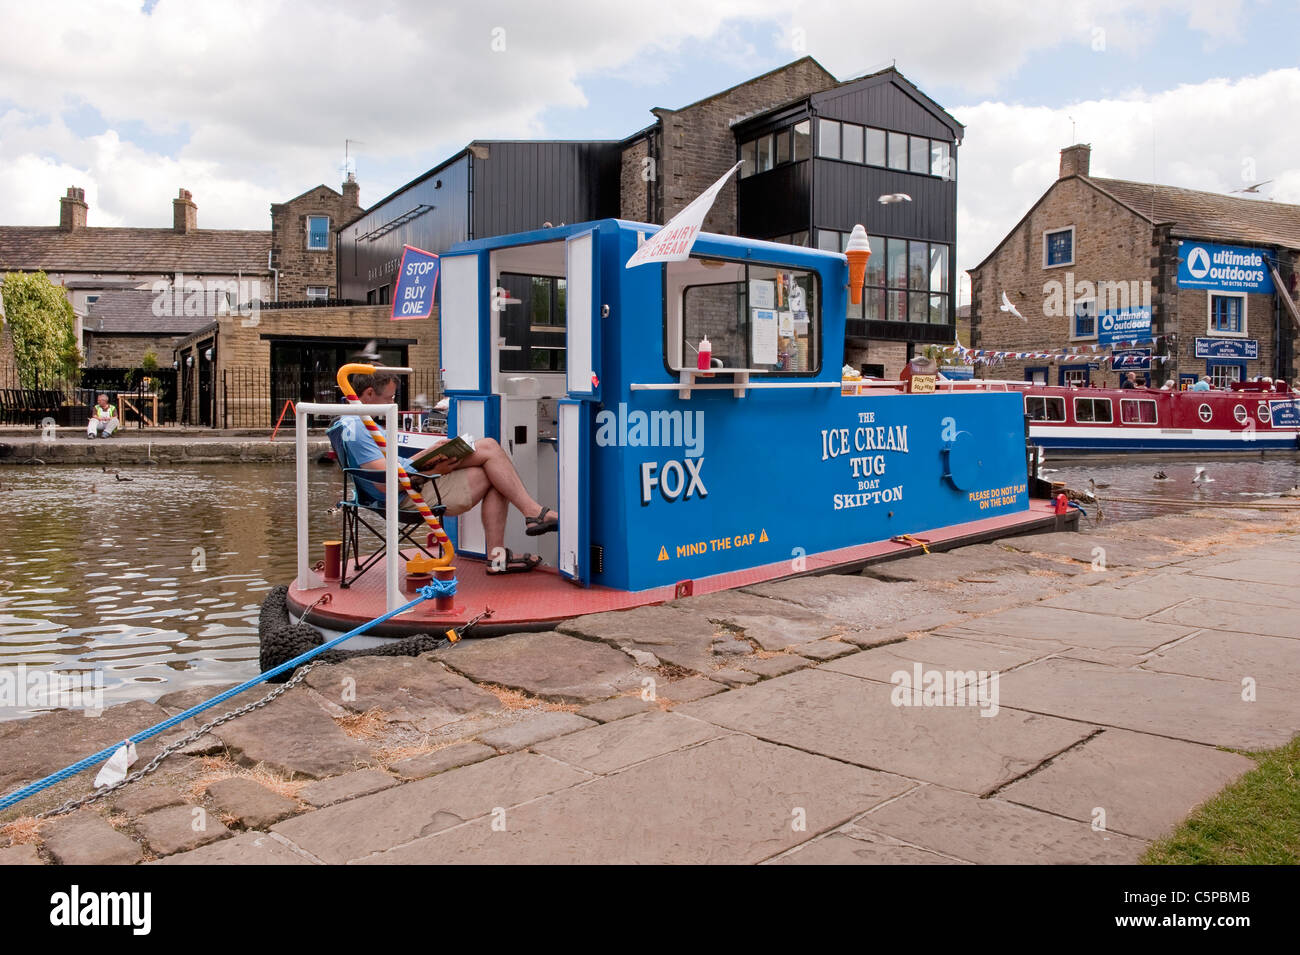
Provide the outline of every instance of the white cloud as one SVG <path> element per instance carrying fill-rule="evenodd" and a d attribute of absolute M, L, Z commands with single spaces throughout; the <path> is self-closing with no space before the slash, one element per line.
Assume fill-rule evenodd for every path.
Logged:
<path fill-rule="evenodd" d="M 984 259 L 1058 176 L 1060 148 L 1070 143 L 1070 115 L 1077 121 L 1078 141 L 1092 144 L 1091 171 L 1094 176 L 1160 183 L 1225 194 L 1265 179 L 1275 180 L 1258 194 L 1282 203 L 1300 204 L 1300 161 L 1294 136 L 1284 135 L 1287 118 L 1300 112 L 1300 69 L 1285 69 L 1233 81 L 1218 79 L 1152 94 L 1136 92 L 1122 99 L 1092 100 L 1056 108 L 1024 107 L 992 102 L 950 110 L 968 129 L 959 157 L 958 267 L 966 270 Z"/>

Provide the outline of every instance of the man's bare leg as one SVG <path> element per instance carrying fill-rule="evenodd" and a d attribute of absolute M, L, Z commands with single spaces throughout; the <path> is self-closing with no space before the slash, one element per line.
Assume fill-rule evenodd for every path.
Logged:
<path fill-rule="evenodd" d="M 477 467 L 482 469 L 494 489 L 528 518 L 537 517 L 543 506 L 531 497 L 509 458 L 498 442 L 490 438 L 481 438 L 476 443 L 475 451 L 463 460 L 461 467 Z"/>

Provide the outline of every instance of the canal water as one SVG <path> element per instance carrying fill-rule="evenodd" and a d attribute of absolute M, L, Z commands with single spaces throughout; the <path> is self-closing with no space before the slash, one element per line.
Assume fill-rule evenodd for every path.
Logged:
<path fill-rule="evenodd" d="M 266 591 L 295 575 L 295 487 L 293 465 L 224 464 L 189 468 L 123 467 L 119 476 L 98 468 L 18 467 L 0 468 L 0 687 L 14 687 L 16 672 L 94 671 L 103 683 L 105 705 L 156 697 L 186 687 L 243 681 L 257 673 L 257 618 Z M 1188 459 L 1159 465 L 1147 457 L 1076 459 L 1048 457 L 1046 477 L 1083 489 L 1090 479 L 1110 487 L 1099 490 L 1109 520 L 1123 520 L 1170 512 L 1168 507 L 1106 503 L 1107 496 L 1206 501 L 1240 501 L 1285 490 L 1300 482 L 1300 458 L 1290 455 L 1238 460 Z M 327 513 L 339 496 L 340 481 L 335 467 L 311 466 L 312 554 L 320 553 L 319 541 L 340 536 L 341 517 Z M 21 718 L 45 708 L 30 694 L 15 704 L 0 694 L 0 720 Z M 1213 483 L 1192 484 L 1197 464 L 1205 466 Z M 1168 481 L 1153 479 L 1163 469 Z"/>

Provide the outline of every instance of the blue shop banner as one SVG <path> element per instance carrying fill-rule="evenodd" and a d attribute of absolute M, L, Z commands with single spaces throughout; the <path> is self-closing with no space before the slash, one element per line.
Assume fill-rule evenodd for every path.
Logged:
<path fill-rule="evenodd" d="M 973 366 L 967 365 L 942 365 L 939 369 L 944 378 L 951 380 L 969 380 L 973 379 Z"/>
<path fill-rule="evenodd" d="M 1253 360 L 1258 359 L 1258 340 L 1243 339 L 1202 338 L 1197 337 L 1195 341 L 1195 357 L 1207 359 L 1238 359 Z"/>
<path fill-rule="evenodd" d="M 1269 401 L 1269 409 L 1271 413 L 1271 420 L 1274 427 L 1300 427 L 1300 399 Z"/>
<path fill-rule="evenodd" d="M 439 259 L 437 255 L 409 246 L 405 246 L 396 286 L 393 294 L 391 319 L 398 320 L 427 318 L 431 316 L 434 304 L 439 271 Z"/>
<path fill-rule="evenodd" d="M 1151 308 L 1136 308 L 1103 312 L 1099 317 L 1098 338 L 1098 345 L 1112 345 L 1118 342 L 1139 342 L 1151 340 Z"/>
<path fill-rule="evenodd" d="M 1137 370 L 1146 371 L 1150 369 L 1152 350 L 1148 348 L 1138 349 L 1117 350 L 1112 353 L 1112 367 L 1116 370 Z"/>
<path fill-rule="evenodd" d="M 1274 286 L 1265 254 L 1259 249 L 1183 241 L 1180 250 L 1177 283 L 1180 288 L 1202 289 L 1274 295 Z"/>

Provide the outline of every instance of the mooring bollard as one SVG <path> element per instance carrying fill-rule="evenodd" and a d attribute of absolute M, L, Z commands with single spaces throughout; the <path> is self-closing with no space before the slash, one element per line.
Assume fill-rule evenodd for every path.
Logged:
<path fill-rule="evenodd" d="M 337 541 L 328 540 L 323 542 L 324 552 L 324 563 L 323 576 L 325 581 L 337 581 L 341 579 L 342 554 L 342 541 Z"/>

